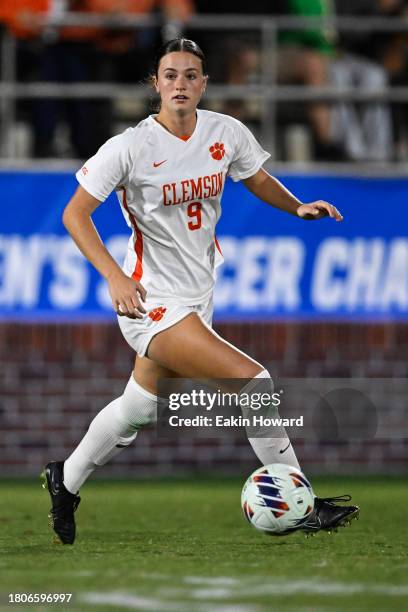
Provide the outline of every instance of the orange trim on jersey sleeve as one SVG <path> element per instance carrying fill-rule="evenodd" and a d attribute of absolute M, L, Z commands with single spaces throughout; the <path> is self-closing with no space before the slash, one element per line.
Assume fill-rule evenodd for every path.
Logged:
<path fill-rule="evenodd" d="M 132 274 L 132 278 L 136 281 L 138 281 L 142 278 L 143 272 L 143 266 L 142 262 L 143 256 L 143 236 L 137 224 L 135 216 L 131 213 L 128 206 L 127 201 L 126 189 L 123 187 L 123 205 L 125 209 L 129 216 L 130 221 L 135 232 L 136 238 L 134 248 L 136 255 L 136 263 L 135 268 Z"/>
<path fill-rule="evenodd" d="M 222 256 L 223 256 L 223 254 L 218 241 L 216 235 L 214 237 L 215 244 L 217 249 Z"/>

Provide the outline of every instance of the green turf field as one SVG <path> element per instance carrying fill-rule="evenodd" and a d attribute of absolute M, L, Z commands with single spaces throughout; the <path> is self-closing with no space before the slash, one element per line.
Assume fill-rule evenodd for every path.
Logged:
<path fill-rule="evenodd" d="M 406 515 L 408 504 L 408 487 L 403 479 L 314 479 L 314 489 L 322 496 L 349 492 L 361 506 L 361 519 L 334 535 L 321 534 L 308 540 L 300 532 L 284 538 L 264 536 L 250 527 L 240 514 L 240 480 L 197 480 L 120 483 L 96 482 L 87 484 L 82 491 L 82 501 L 77 513 L 78 534 L 75 546 L 53 545 L 51 532 L 47 524 L 48 494 L 39 487 L 39 483 L 0 483 L 0 515 L 1 537 L 0 570 L 2 609 L 125 610 L 143 610 L 185 612 L 255 612 L 267 610 L 323 611 L 408 609 L 408 565 Z M 11 592 L 40 593 L 73 592 L 73 603 L 49 606 L 7 605 L 7 594 Z"/>

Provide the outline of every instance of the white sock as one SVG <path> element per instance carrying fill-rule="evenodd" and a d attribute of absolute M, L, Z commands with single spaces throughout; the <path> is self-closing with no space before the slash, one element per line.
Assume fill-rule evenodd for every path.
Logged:
<path fill-rule="evenodd" d="M 72 493 L 76 493 L 97 466 L 102 466 L 122 451 L 133 442 L 137 435 L 138 429 L 144 425 L 153 422 L 157 419 L 157 397 L 144 389 L 136 382 L 132 374 L 122 396 L 114 400 L 98 413 L 91 423 L 87 432 L 77 447 L 64 463 L 64 486 Z"/>
<path fill-rule="evenodd" d="M 255 453 L 263 465 L 278 463 L 286 464 L 300 469 L 299 463 L 293 448 L 287 435 L 284 426 L 272 428 L 271 433 L 279 437 L 267 437 L 247 438 Z M 272 378 L 267 370 L 263 370 L 241 391 L 249 393 L 254 391 L 256 387 L 256 379 Z M 278 409 L 274 415 L 274 418 L 279 418 Z"/>

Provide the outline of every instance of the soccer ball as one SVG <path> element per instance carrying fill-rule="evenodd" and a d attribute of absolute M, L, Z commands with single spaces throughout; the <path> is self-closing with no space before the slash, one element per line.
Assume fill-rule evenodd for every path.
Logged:
<path fill-rule="evenodd" d="M 243 488 L 241 498 L 241 505 L 246 518 L 252 526 L 261 531 L 274 535 L 285 535 L 297 530 L 308 518 L 314 509 L 314 494 L 310 483 L 299 469 L 283 464 L 271 464 L 257 469 L 247 480 Z"/>

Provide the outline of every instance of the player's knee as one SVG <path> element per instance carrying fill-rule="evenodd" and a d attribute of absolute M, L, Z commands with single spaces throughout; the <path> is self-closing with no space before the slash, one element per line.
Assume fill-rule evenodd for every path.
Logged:
<path fill-rule="evenodd" d="M 269 372 L 263 365 L 259 364 L 258 365 L 258 371 L 254 377 L 257 378 L 271 378 L 271 376 Z"/>
<path fill-rule="evenodd" d="M 247 377 L 249 378 L 254 379 L 271 379 L 271 376 L 269 372 L 263 365 L 259 364 L 254 364 L 255 367 L 252 370 L 251 375 Z"/>
<path fill-rule="evenodd" d="M 260 369 L 258 367 L 258 372 L 249 378 L 239 393 L 246 393 L 259 392 L 261 389 L 268 393 L 272 388 L 273 391 L 273 381 L 271 377 L 269 372 L 264 368 Z"/>
<path fill-rule="evenodd" d="M 245 363 L 235 364 L 234 370 L 231 370 L 231 378 L 253 379 L 261 375 L 261 373 L 265 371 L 264 367 L 260 364 L 254 361 L 248 359 Z"/>
<path fill-rule="evenodd" d="M 121 398 L 119 409 L 120 417 L 123 421 L 136 430 L 145 425 L 156 422 L 157 418 L 157 396 L 144 389 L 137 383 L 132 374 Z"/>

